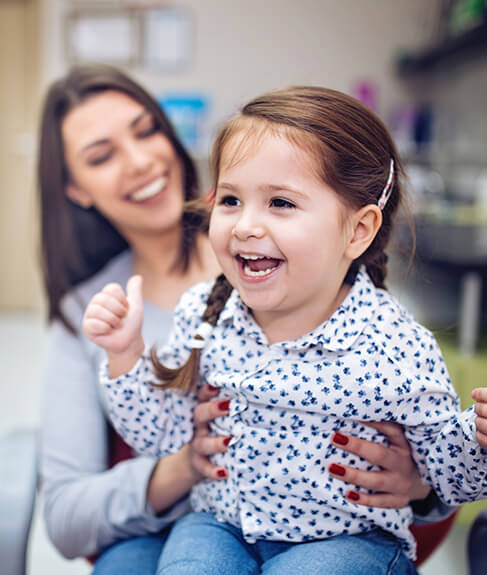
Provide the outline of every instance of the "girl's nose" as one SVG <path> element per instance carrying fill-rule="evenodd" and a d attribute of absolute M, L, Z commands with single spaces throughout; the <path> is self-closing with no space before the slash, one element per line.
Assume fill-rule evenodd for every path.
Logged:
<path fill-rule="evenodd" d="M 243 212 L 238 219 L 232 230 L 232 235 L 239 240 L 243 241 L 252 237 L 259 238 L 265 234 L 265 229 L 262 223 L 255 213 L 250 212 Z"/>

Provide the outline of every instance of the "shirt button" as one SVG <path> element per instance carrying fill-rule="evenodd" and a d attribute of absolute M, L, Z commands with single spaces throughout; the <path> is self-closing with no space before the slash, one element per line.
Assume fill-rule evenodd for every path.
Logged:
<path fill-rule="evenodd" d="M 229 446 L 234 445 L 238 442 L 239 442 L 243 431 L 241 422 L 236 422 L 232 428 L 232 438 L 229 443 Z"/>
<path fill-rule="evenodd" d="M 229 413 L 231 417 L 233 417 L 238 414 L 244 411 L 248 408 L 248 401 L 245 397 L 241 395 L 231 400 L 230 405 L 230 409 Z"/>

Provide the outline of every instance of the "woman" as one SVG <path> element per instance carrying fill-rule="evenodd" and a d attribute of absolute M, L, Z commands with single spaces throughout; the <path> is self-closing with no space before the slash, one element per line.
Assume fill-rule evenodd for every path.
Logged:
<path fill-rule="evenodd" d="M 110 468 L 110 434 L 105 409 L 97 388 L 97 372 L 104 355 L 83 337 L 80 327 L 84 305 L 109 281 L 125 284 L 134 272 L 144 277 L 145 324 L 144 337 L 149 344 L 162 343 L 161 334 L 168 334 L 173 308 L 182 292 L 195 283 L 213 278 L 219 271 L 205 234 L 196 232 L 199 214 L 184 212 L 184 203 L 199 194 L 195 167 L 160 107 L 142 88 L 114 68 L 98 67 L 77 68 L 50 88 L 43 110 L 39 163 L 42 221 L 43 271 L 49 306 L 50 331 L 45 374 L 41 471 L 47 529 L 54 544 L 67 558 L 97 554 L 96 573 L 154 573 L 169 524 L 188 510 L 185 496 L 196 482 L 205 477 L 226 479 L 226 470 L 213 466 L 206 457 L 226 449 L 228 437 L 208 437 L 207 421 L 228 412 L 228 402 L 223 397 L 209 401 L 217 393 L 206 386 L 195 414 L 195 433 L 192 441 L 177 453 L 158 461 L 145 456 L 123 461 Z M 347 481 L 379 492 L 361 497 L 361 504 L 398 507 L 427 495 L 410 457 L 408 446 L 398 428 L 386 425 L 383 429 L 390 437 L 391 445 L 389 449 L 352 437 L 336 435 L 335 445 L 382 466 L 382 473 L 372 473 L 341 466 L 332 467 L 329 472 Z"/>

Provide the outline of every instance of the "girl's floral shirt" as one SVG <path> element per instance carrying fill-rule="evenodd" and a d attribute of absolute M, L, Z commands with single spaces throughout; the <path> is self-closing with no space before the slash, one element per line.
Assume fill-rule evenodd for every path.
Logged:
<path fill-rule="evenodd" d="M 265 335 L 234 289 L 201 355 L 200 380 L 222 389 L 219 397 L 231 399 L 229 415 L 215 420 L 210 426 L 214 435 L 233 436 L 227 451 L 212 457 L 213 462 L 229 470 L 227 481 L 204 480 L 194 487 L 191 496 L 193 510 L 213 512 L 218 519 L 240 527 L 247 541 L 262 539 L 298 542 L 364 532 L 380 528 L 398 537 L 409 557 L 415 556 L 415 541 L 408 528 L 413 518 L 410 506 L 399 509 L 368 508 L 348 501 L 345 496 L 351 486 L 330 476 L 327 469 L 331 462 L 371 471 L 376 467 L 359 457 L 333 447 L 330 439 L 336 431 L 386 444 L 386 438 L 366 422 L 393 421 L 403 426 L 422 477 L 449 506 L 487 496 L 487 452 L 476 443 L 473 408 L 460 413 L 458 397 L 451 383 L 438 346 L 432 334 L 414 320 L 387 291 L 377 289 L 362 268 L 342 305 L 327 322 L 299 339 L 268 345 Z M 153 388 L 154 377 L 147 351 L 129 373 L 115 380 L 108 379 L 106 365 L 101 377 L 113 423 L 124 439 L 140 453 L 161 457 L 178 450 L 193 437 L 192 415 L 197 395 Z M 183 295 L 176 309 L 172 335 L 159 357 L 168 368 L 184 364 L 190 352 L 189 342 L 198 329 L 212 283 L 199 284 Z"/>

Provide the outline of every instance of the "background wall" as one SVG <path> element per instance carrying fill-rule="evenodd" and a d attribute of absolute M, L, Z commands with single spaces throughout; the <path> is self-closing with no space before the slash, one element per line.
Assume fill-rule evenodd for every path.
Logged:
<path fill-rule="evenodd" d="M 321 84 L 352 93 L 357 82 L 365 80 L 376 86 L 378 97 L 378 112 L 385 117 L 392 105 L 408 98 L 409 88 L 397 80 L 393 73 L 393 61 L 399 51 L 418 48 L 430 42 L 440 4 L 440 0 L 397 2 L 385 0 L 251 0 L 175 0 L 150 4 L 185 7 L 192 16 L 194 36 L 192 63 L 187 70 L 170 74 L 137 68 L 127 70 L 155 94 L 176 91 L 197 91 L 206 93 L 211 100 L 209 140 L 215 125 L 248 99 L 262 91 L 290 84 Z M 49 83 L 68 69 L 64 41 L 66 16 L 75 4 L 67 0 L 6 0 L 0 4 L 0 72 L 2 79 L 0 98 L 3 114 L 0 130 L 0 188 L 2 192 L 0 265 L 4 273 L 0 288 L 0 309 L 38 309 L 42 302 L 38 268 L 34 167 L 37 120 L 40 98 Z M 144 2 L 101 1 L 78 0 L 75 6 L 132 5 Z"/>
<path fill-rule="evenodd" d="M 35 250 L 36 226 L 35 197 L 33 191 L 34 130 L 37 122 L 40 76 L 40 33 L 39 20 L 40 0 L 4 0 L 0 5 L 0 111 L 0 267 L 3 276 L 0 285 L 0 307 L 10 309 L 39 307 L 41 299 Z"/>

